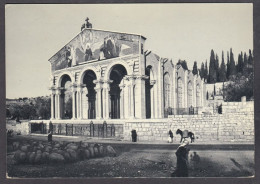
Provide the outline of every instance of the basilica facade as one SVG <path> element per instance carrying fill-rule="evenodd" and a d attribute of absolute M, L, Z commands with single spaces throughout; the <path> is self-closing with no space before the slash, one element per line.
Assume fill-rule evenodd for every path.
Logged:
<path fill-rule="evenodd" d="M 204 107 L 206 100 L 206 86 L 203 79 L 198 75 L 193 75 L 192 71 L 184 70 L 181 65 L 177 65 L 170 59 L 160 57 L 154 53 L 146 50 L 145 45 L 146 38 L 140 35 L 107 31 L 88 28 L 84 28 L 81 32 L 49 59 L 51 66 L 50 88 L 51 92 L 51 120 L 58 120 L 68 119 L 79 120 L 99 120 L 120 119 L 124 120 L 131 119 L 153 119 L 166 118 L 170 115 L 198 113 L 198 109 Z"/>

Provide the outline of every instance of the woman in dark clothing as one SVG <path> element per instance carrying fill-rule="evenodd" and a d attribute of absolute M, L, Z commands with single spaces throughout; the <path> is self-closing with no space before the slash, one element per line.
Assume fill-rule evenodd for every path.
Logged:
<path fill-rule="evenodd" d="M 171 130 L 169 130 L 169 133 L 170 141 L 168 142 L 172 143 L 173 141 L 173 134 Z"/>
<path fill-rule="evenodd" d="M 177 167 L 175 171 L 172 175 L 172 176 L 181 177 L 188 177 L 188 156 L 190 149 L 186 147 L 189 143 L 187 140 L 184 140 L 183 142 L 178 148 L 175 154 L 176 154 L 177 158 Z"/>

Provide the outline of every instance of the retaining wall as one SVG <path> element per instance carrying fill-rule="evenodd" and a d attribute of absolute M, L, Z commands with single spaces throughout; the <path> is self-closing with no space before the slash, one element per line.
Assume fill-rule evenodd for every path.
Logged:
<path fill-rule="evenodd" d="M 138 122 L 138 120 L 126 122 L 124 132 L 124 138 L 131 141 L 131 130 L 134 129 L 137 131 L 139 141 L 168 141 L 168 133 L 170 129 L 174 134 L 174 141 L 180 141 L 180 136 L 175 134 L 177 129 L 185 130 L 189 130 L 195 134 L 196 142 L 208 142 L 212 141 L 231 142 L 248 142 L 253 143 L 254 139 L 254 111 L 253 113 L 254 106 L 253 102 L 230 102 L 222 104 L 223 114 L 217 114 L 185 115 L 175 115 L 171 116 L 167 119 L 163 119 L 153 120 L 153 122 Z"/>

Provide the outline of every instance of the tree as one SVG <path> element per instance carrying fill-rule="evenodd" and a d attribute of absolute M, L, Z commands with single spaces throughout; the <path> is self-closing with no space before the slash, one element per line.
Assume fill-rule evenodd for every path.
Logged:
<path fill-rule="evenodd" d="M 9 109 L 7 107 L 6 112 L 6 117 L 11 117 L 11 114 Z"/>
<path fill-rule="evenodd" d="M 251 74 L 253 71 L 253 56 L 251 50 L 249 50 L 248 63 L 248 70 Z"/>
<path fill-rule="evenodd" d="M 244 66 L 243 59 L 243 53 L 241 52 L 242 53 L 238 55 L 238 60 L 237 67 L 236 68 L 238 73 L 242 73 L 243 71 L 243 66 L 244 68 L 243 64 Z"/>
<path fill-rule="evenodd" d="M 234 56 L 232 51 L 232 47 L 230 50 L 230 69 L 229 73 L 230 71 L 229 76 L 230 79 L 230 76 L 232 76 L 236 75 L 236 68 L 234 58 Z"/>
<path fill-rule="evenodd" d="M 217 82 L 217 76 L 215 62 L 215 55 L 213 49 L 211 51 L 210 61 L 209 72 L 209 83 L 213 83 Z"/>
<path fill-rule="evenodd" d="M 207 78 L 205 76 L 205 72 L 204 63 L 203 62 L 201 63 L 200 76 L 202 78 Z"/>
<path fill-rule="evenodd" d="M 205 68 L 205 73 L 204 74 L 206 80 L 207 78 L 207 83 L 209 79 L 208 72 L 207 60 L 206 59 Z"/>
<path fill-rule="evenodd" d="M 253 98 L 253 88 L 254 90 L 253 81 L 253 73 L 250 73 L 248 77 L 241 75 L 241 73 L 240 73 L 233 77 L 232 77 L 230 82 L 226 85 L 225 86 L 223 92 L 225 101 L 241 101 L 241 97 L 244 96 L 246 96 L 247 100 L 252 100 Z"/>
<path fill-rule="evenodd" d="M 222 60 L 219 72 L 219 81 L 221 82 L 225 82 L 226 80 L 226 66 L 224 60 L 224 53 L 222 50 Z"/>
<path fill-rule="evenodd" d="M 217 79 L 216 81 L 219 82 L 219 59 L 217 53 L 216 55 L 215 64 L 215 68 Z"/>
<path fill-rule="evenodd" d="M 248 73 L 248 58 L 246 53 L 244 53 L 244 64 L 243 71 L 243 75 L 247 75 Z"/>
<path fill-rule="evenodd" d="M 198 74 L 197 63 L 195 60 L 194 63 L 192 72 L 195 76 L 196 75 Z"/>
<path fill-rule="evenodd" d="M 226 77 L 228 80 L 230 73 L 230 61 L 229 52 L 227 52 L 227 68 Z"/>
<path fill-rule="evenodd" d="M 187 62 L 184 60 L 178 60 L 178 61 L 177 65 L 181 65 L 183 69 L 188 70 Z"/>
<path fill-rule="evenodd" d="M 213 93 L 215 97 L 216 95 L 216 88 L 214 83 L 214 90 Z"/>

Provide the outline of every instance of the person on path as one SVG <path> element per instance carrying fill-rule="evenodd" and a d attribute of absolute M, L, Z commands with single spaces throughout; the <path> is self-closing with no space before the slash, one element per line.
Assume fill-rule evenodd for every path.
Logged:
<path fill-rule="evenodd" d="M 180 146 L 177 149 L 176 153 L 175 153 L 177 157 L 177 166 L 176 170 L 172 174 L 173 177 L 188 177 L 188 157 L 190 149 L 186 147 L 189 143 L 189 141 L 185 140 L 184 140 Z"/>
<path fill-rule="evenodd" d="M 173 134 L 171 130 L 169 130 L 169 141 L 167 142 L 172 143 L 173 141 Z"/>

